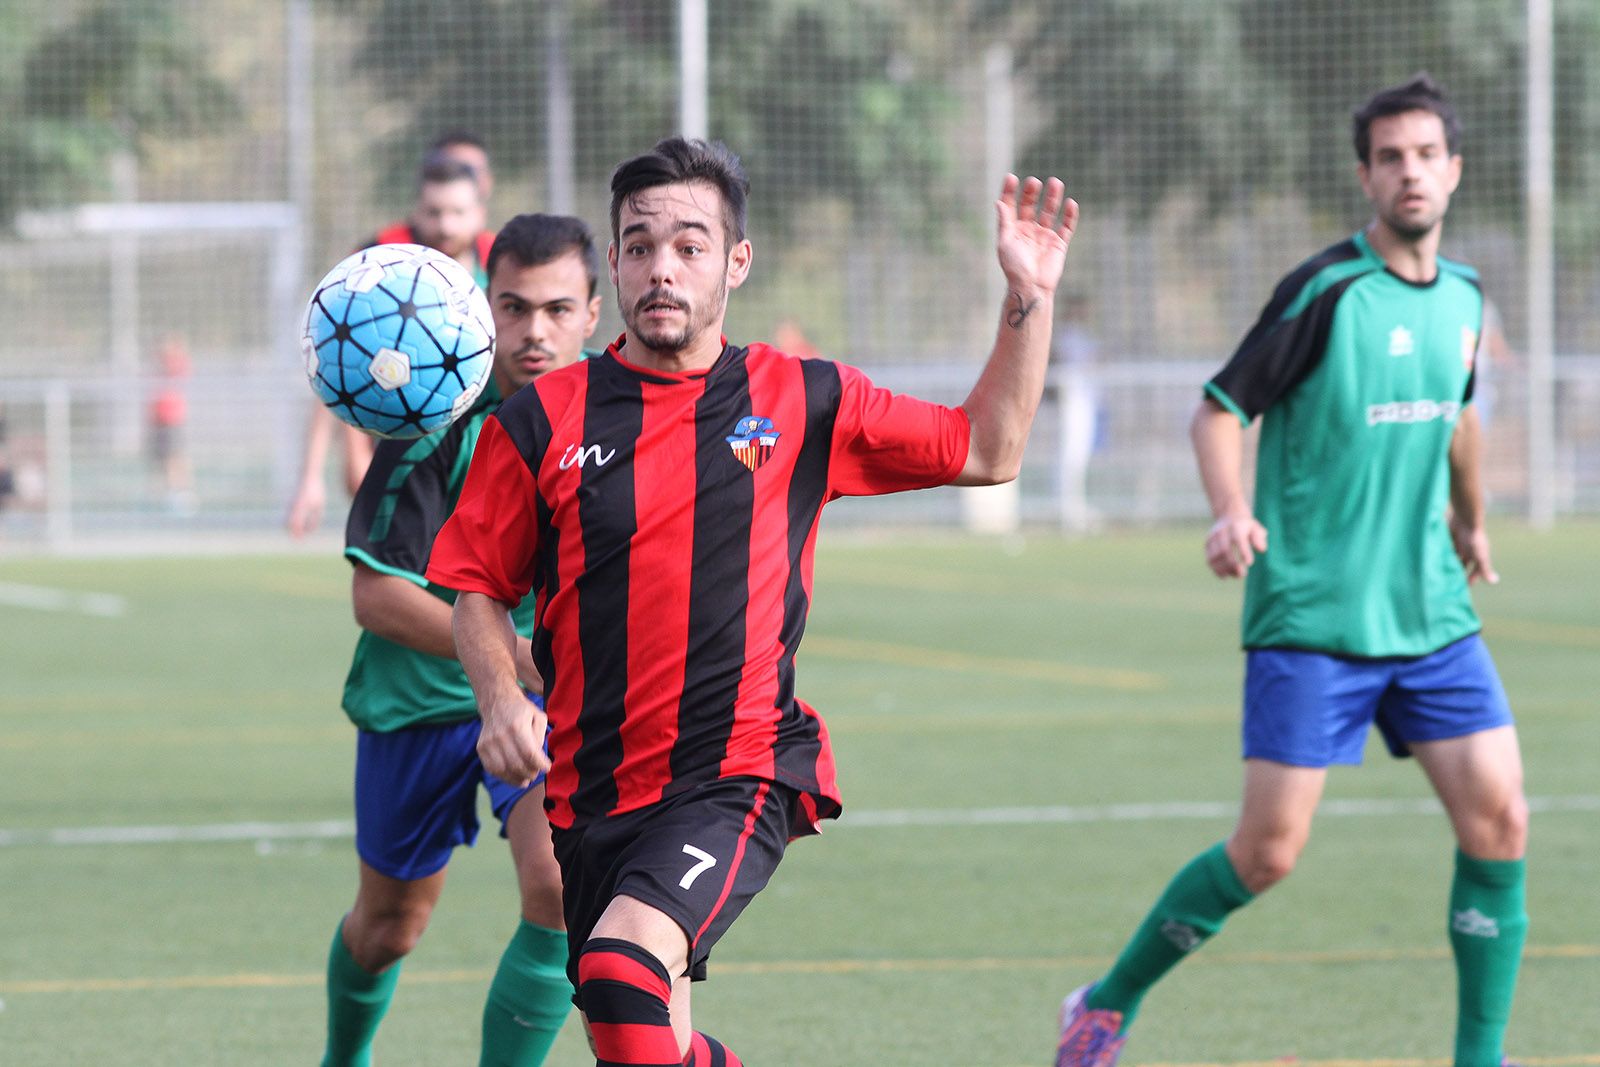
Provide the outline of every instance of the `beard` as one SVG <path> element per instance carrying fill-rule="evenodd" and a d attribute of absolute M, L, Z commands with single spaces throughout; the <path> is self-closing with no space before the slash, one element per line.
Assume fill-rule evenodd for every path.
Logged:
<path fill-rule="evenodd" d="M 1416 241 L 1426 236 L 1437 227 L 1443 216 L 1443 211 L 1431 211 L 1424 216 L 1402 215 L 1397 209 L 1381 213 L 1382 220 L 1389 229 L 1399 236 L 1410 241 Z"/>
<path fill-rule="evenodd" d="M 685 298 L 663 287 L 652 287 L 630 306 L 624 305 L 619 291 L 619 306 L 624 306 L 623 318 L 628 330 L 647 348 L 660 354 L 676 354 L 689 348 L 715 320 L 725 304 L 728 292 L 726 278 L 722 278 L 716 291 L 703 310 L 697 311 L 696 306 Z M 644 319 L 644 311 L 651 303 L 666 302 L 682 311 L 686 321 L 679 327 L 647 324 Z"/>

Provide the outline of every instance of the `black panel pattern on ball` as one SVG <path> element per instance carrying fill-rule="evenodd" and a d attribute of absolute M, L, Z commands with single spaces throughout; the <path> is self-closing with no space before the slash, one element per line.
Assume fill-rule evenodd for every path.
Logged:
<path fill-rule="evenodd" d="M 345 345 L 350 345 L 360 351 L 366 352 L 353 338 L 349 316 L 353 301 L 346 299 L 341 316 L 336 320 L 324 297 L 328 290 L 342 285 L 344 279 L 340 278 L 317 292 L 313 298 L 314 303 L 334 328 L 333 335 L 317 345 L 318 359 L 318 379 L 333 399 L 324 398 L 325 404 L 343 420 L 359 427 L 365 428 L 358 402 L 359 394 L 375 385 L 368 379 L 357 388 L 351 389 L 346 377 L 346 360 Z M 330 380 L 327 374 L 329 361 L 323 358 L 322 348 L 330 342 L 334 347 L 333 366 L 337 368 L 337 381 Z"/>
<path fill-rule="evenodd" d="M 312 299 L 307 318 L 315 359 L 313 386 L 325 404 L 341 419 L 377 436 L 412 438 L 443 428 L 481 392 L 492 365 L 493 327 L 485 306 L 472 310 L 472 300 L 462 300 L 462 282 L 436 254 L 418 248 L 397 256 L 400 246 L 383 246 L 362 252 L 329 274 Z M 391 349 L 406 360 L 405 375 L 381 383 L 374 378 L 374 359 Z M 474 286 L 470 295 L 483 306 L 481 294 Z"/>

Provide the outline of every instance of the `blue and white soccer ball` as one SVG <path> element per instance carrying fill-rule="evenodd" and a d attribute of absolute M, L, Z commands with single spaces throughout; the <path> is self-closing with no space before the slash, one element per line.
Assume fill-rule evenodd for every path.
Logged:
<path fill-rule="evenodd" d="M 487 299 L 468 270 L 447 255 L 419 244 L 376 245 L 345 258 L 318 283 L 307 306 L 301 343 L 307 377 L 314 392 L 339 419 L 379 438 L 418 439 L 447 425 L 471 408 L 487 383 L 493 366 L 494 326 Z"/>

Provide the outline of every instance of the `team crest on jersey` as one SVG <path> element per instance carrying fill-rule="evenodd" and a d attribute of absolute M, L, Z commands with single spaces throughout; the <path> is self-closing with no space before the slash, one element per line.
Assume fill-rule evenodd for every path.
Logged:
<path fill-rule="evenodd" d="M 781 434 L 775 430 L 771 419 L 752 415 L 741 417 L 736 423 L 733 434 L 725 438 L 735 456 L 753 473 L 770 458 Z"/>
<path fill-rule="evenodd" d="M 1473 369 L 1478 340 L 1477 335 L 1470 327 L 1463 326 L 1461 330 L 1461 357 L 1465 369 L 1470 373 Z"/>

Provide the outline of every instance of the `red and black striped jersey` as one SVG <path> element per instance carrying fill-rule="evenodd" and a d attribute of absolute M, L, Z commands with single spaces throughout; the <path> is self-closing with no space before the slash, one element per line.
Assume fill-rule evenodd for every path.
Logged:
<path fill-rule="evenodd" d="M 676 374 L 646 370 L 625 360 L 621 338 L 603 356 L 544 375 L 503 404 L 486 423 L 455 512 L 436 538 L 428 569 L 430 581 L 515 604 L 539 585 L 534 660 L 545 680 L 551 759 L 546 805 L 558 828 L 645 806 L 698 783 L 742 774 L 777 781 L 801 791 L 803 819 L 812 824 L 841 810 L 826 724 L 794 691 L 794 663 L 811 598 L 813 552 L 821 509 L 832 498 L 932 487 L 952 481 L 966 462 L 970 432 L 965 412 L 875 388 L 861 371 L 835 362 L 794 358 L 765 345 L 726 347 L 710 370 Z"/>

